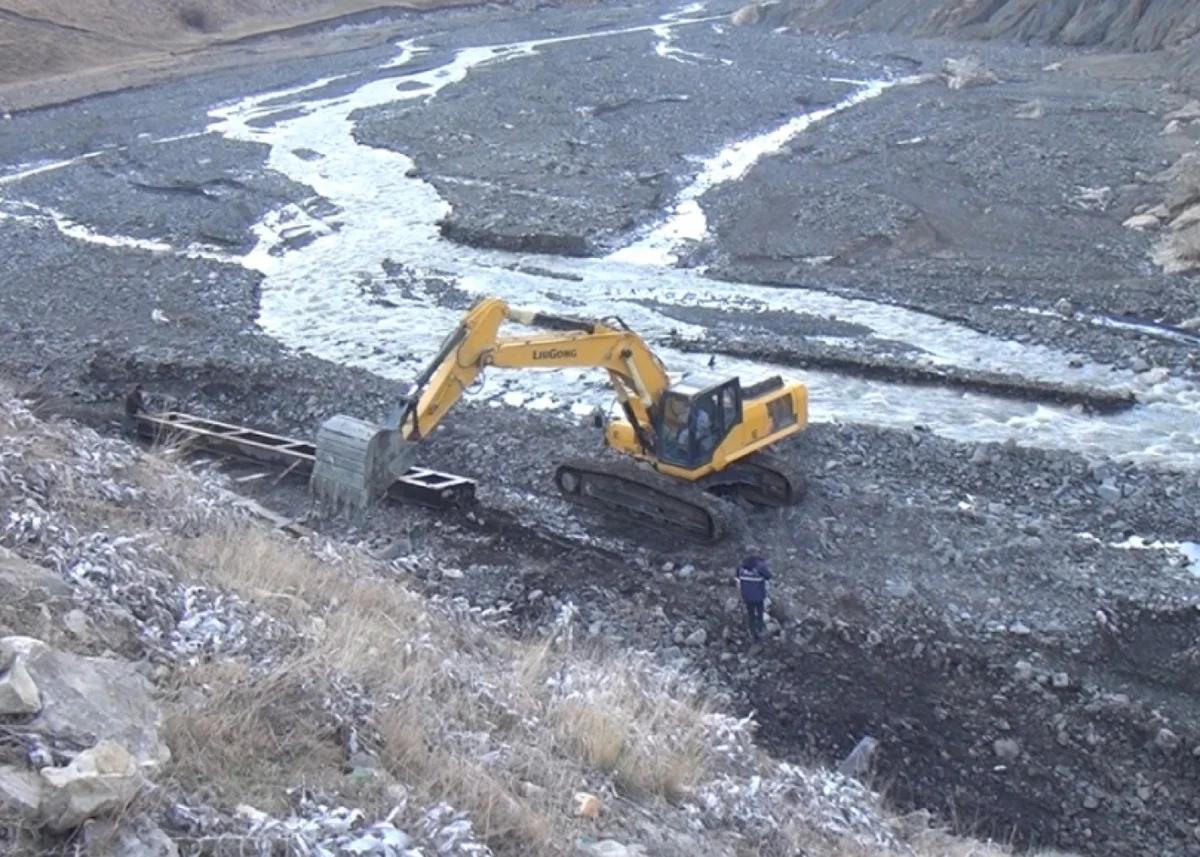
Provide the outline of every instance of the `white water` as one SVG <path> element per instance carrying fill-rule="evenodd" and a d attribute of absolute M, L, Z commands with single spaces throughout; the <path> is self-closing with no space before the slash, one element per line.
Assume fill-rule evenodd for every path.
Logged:
<path fill-rule="evenodd" d="M 269 145 L 268 165 L 336 206 L 336 214 L 317 219 L 295 204 L 269 214 L 255 229 L 258 245 L 241 263 L 263 274 L 260 322 L 264 331 L 290 347 L 396 379 L 411 379 L 462 314 L 442 307 L 416 283 L 406 295 L 388 283 L 381 266 L 385 259 L 450 276 L 466 293 L 499 295 L 519 305 L 596 316 L 617 315 L 652 340 L 672 330 L 700 338 L 705 329 L 677 321 L 643 302 L 724 310 L 794 312 L 837 319 L 870 328 L 873 336 L 917 347 L 928 364 L 1011 373 L 1035 380 L 1081 382 L 1117 389 L 1133 388 L 1149 406 L 1107 418 L 1089 418 L 1069 410 L 932 388 L 875 382 L 719 357 L 716 371 L 750 376 L 769 371 L 801 375 L 810 387 L 814 421 L 841 420 L 900 427 L 922 424 L 943 435 L 965 441 L 1007 440 L 1190 468 L 1200 467 L 1200 392 L 1162 375 L 1136 375 L 1102 366 L 1070 367 L 1075 355 L 993 338 L 918 312 L 804 290 L 784 290 L 715 282 L 667 264 L 683 241 L 703 237 L 706 227 L 697 199 L 706 189 L 741 178 L 760 158 L 777 150 L 795 135 L 839 111 L 864 108 L 902 81 L 868 81 L 847 101 L 750 136 L 709 157 L 663 221 L 629 247 L 605 259 L 535 259 L 535 264 L 579 277 L 579 283 L 511 271 L 522 256 L 453 246 L 440 237 L 436 224 L 449 208 L 430 183 L 405 176 L 413 161 L 400 153 L 358 145 L 349 116 L 358 109 L 427 100 L 492 64 L 529 58 L 547 45 L 644 33 L 648 51 L 673 60 L 672 32 L 706 21 L 699 3 L 650 25 L 461 50 L 441 67 L 403 74 L 403 68 L 427 51 L 409 41 L 382 67 L 398 73 L 333 97 L 320 98 L 320 90 L 340 77 L 250 97 L 213 110 L 209 132 Z M 467 397 L 501 407 L 522 407 L 579 413 L 613 404 L 611 389 L 599 372 L 494 372 Z M 704 369 L 709 356 L 658 347 L 669 367 L 682 373 Z M 56 228 L 75 230 L 76 237 L 165 253 L 163 246 L 140 246 L 132 239 L 105 239 L 52 215 Z M 302 234 L 315 239 L 301 247 L 288 248 L 287 239 Z M 394 306 L 383 305 L 362 284 L 368 283 Z M 269 127 L 256 127 L 271 116 L 280 120 Z"/>
<path fill-rule="evenodd" d="M 1200 578 L 1200 544 L 1188 541 L 1181 543 L 1179 549 L 1181 554 L 1188 560 L 1191 573 Z"/>
<path fill-rule="evenodd" d="M 525 306 L 600 316 L 617 315 L 651 339 L 672 330 L 697 338 L 705 331 L 641 304 L 648 300 L 681 306 L 808 313 L 866 325 L 878 337 L 918 346 L 929 364 L 1014 373 L 1036 380 L 1082 382 L 1118 389 L 1133 388 L 1155 403 L 1134 413 L 1096 420 L 1062 409 L 937 389 L 878 383 L 809 371 L 802 374 L 810 387 L 814 420 L 837 419 L 906 427 L 918 423 L 960 440 L 1020 442 L 1190 467 L 1200 466 L 1200 393 L 1173 379 L 1149 378 L 1085 363 L 1085 369 L 1070 368 L 1074 355 L 989 337 L 918 312 L 806 291 L 769 289 L 708 281 L 694 272 L 666 266 L 681 241 L 703 237 L 705 226 L 697 200 L 706 189 L 740 178 L 758 159 L 778 149 L 798 133 L 838 111 L 859 108 L 901 81 L 870 81 L 847 101 L 737 142 L 709 159 L 663 222 L 626 249 L 604 259 L 554 259 L 555 270 L 582 278 L 577 283 L 509 270 L 520 256 L 455 247 L 440 238 L 435 223 L 449 208 L 429 183 L 404 176 L 413 163 L 404 154 L 357 145 L 348 115 L 361 108 L 428 99 L 490 63 L 529 57 L 548 44 L 644 32 L 655 39 L 646 49 L 663 44 L 666 32 L 698 21 L 679 14 L 656 25 L 461 50 L 446 66 L 405 75 L 403 91 L 394 78 L 369 82 L 346 96 L 305 100 L 305 92 L 262 94 L 213 111 L 213 130 L 232 138 L 270 144 L 269 165 L 339 206 L 338 221 L 305 247 L 280 254 L 276 222 L 260 224 L 260 245 L 246 262 L 263 273 L 261 325 L 286 345 L 396 379 L 411 378 L 462 313 L 437 307 L 435 296 L 387 288 L 381 266 L 384 259 L 453 274 L 460 289 L 474 295 L 494 294 Z M 591 372 L 495 372 L 467 397 L 512 406 L 581 410 L 612 405 L 606 378 Z M 668 365 L 682 373 L 703 369 L 708 357 L 661 348 Z M 789 369 L 722 357 L 719 371 L 748 375 Z M 264 129 L 249 123 L 301 105 L 305 112 Z M 375 303 L 359 289 L 363 280 L 381 285 L 394 308 Z M 408 42 L 387 68 L 401 69 L 421 52 Z M 301 159 L 296 150 L 319 151 L 320 159 Z"/>
<path fill-rule="evenodd" d="M 703 20 L 715 20 L 722 16 L 713 16 L 698 19 L 694 17 L 704 12 L 704 3 L 692 3 L 675 12 L 662 16 L 662 23 L 654 26 L 651 30 L 659 39 L 654 46 L 655 53 L 662 58 L 686 64 L 695 64 L 699 62 L 713 62 L 712 58 L 705 55 L 680 48 L 674 44 L 674 23 L 685 20 L 696 22 Z M 732 61 L 724 58 L 718 58 L 716 61 L 724 65 L 732 65 Z"/>
<path fill-rule="evenodd" d="M 1175 562 L 1182 562 L 1191 575 L 1200 578 L 1200 544 L 1188 541 L 1178 542 L 1157 540 L 1150 542 L 1139 536 L 1132 536 L 1121 542 L 1104 542 L 1090 533 L 1081 533 L 1078 537 L 1091 542 L 1104 544 L 1110 548 L 1128 550 L 1161 551 L 1175 558 Z"/>

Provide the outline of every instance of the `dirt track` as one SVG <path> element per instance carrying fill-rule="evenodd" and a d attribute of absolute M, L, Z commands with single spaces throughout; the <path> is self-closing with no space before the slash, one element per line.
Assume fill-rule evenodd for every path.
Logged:
<path fill-rule="evenodd" d="M 223 74 L 16 117 L 0 163 L 70 160 L 60 168 L 0 181 L 0 276 L 17 285 L 0 295 L 0 360 L 8 371 L 100 426 L 129 384 L 143 382 L 156 402 L 304 435 L 337 410 L 379 418 L 446 328 L 481 290 L 550 308 L 624 316 L 676 362 L 716 358 L 716 370 L 810 360 L 815 424 L 788 452 L 812 475 L 811 495 L 794 513 L 751 517 L 776 566 L 778 635 L 760 652 L 748 652 L 729 575 L 739 544 L 704 552 L 571 513 L 546 490 L 555 459 L 600 447 L 598 431 L 566 413 L 570 401 L 606 402 L 607 391 L 589 379 L 494 378 L 430 440 L 424 462 L 481 479 L 482 524 L 408 511 L 382 512 L 365 536 L 378 542 L 402 533 L 439 551 L 452 573 L 422 583 L 488 605 L 507 603 L 532 626 L 571 598 L 592 634 L 702 663 L 743 709 L 757 710 L 765 743 L 779 754 L 836 761 L 866 732 L 882 740 L 880 775 L 899 803 L 1020 840 L 1101 855 L 1185 855 L 1195 851 L 1196 692 L 1185 679 L 1195 662 L 1197 580 L 1175 552 L 1126 544 L 1196 540 L 1195 342 L 1181 324 L 1195 314 L 1192 280 L 1164 276 L 1148 264 L 1149 236 L 1119 226 L 1170 154 L 1157 117 L 1179 105 L 1154 85 L 1096 83 L 1042 70 L 1060 55 L 988 46 L 983 57 L 1007 82 L 958 92 L 938 79 L 895 89 L 819 123 L 701 199 L 712 238 L 680 249 L 680 267 L 589 258 L 644 236 L 718 148 L 844 98 L 859 79 L 933 71 L 961 46 L 869 37 L 839 41 L 699 24 L 656 32 L 669 5 L 543 12 L 522 18 L 467 11 L 417 20 L 404 35 L 432 48 L 394 68 L 395 46 Z M 539 46 L 538 53 L 467 67 L 456 48 L 575 34 L 591 38 Z M 538 256 L 490 250 L 509 241 L 536 250 L 548 235 L 568 239 L 586 255 Z M 288 514 L 305 510 L 304 486 L 276 486 L 259 496 Z M 1013 120 L 1010 110 L 1036 96 L 1047 104 L 1041 120 Z M 1148 443 L 1175 466 L 1164 473 L 1143 464 Z M 447 244 L 455 223 L 482 248 Z M 709 281 L 687 266 L 699 261 L 726 282 Z M 244 254 L 277 238 L 273 252 L 247 261 Z M 269 93 L 335 77 L 304 93 Z M 270 221 L 281 209 L 294 219 L 285 231 Z M 550 413 L 515 406 L 548 400 Z M 236 103 L 261 90 L 263 105 Z"/>

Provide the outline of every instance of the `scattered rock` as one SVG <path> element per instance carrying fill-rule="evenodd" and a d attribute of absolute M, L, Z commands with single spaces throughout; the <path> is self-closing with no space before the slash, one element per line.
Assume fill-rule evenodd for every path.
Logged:
<path fill-rule="evenodd" d="M 1157 732 L 1154 740 L 1155 746 L 1164 751 L 1171 752 L 1177 750 L 1181 742 L 1179 736 L 1169 729 L 1164 727 Z"/>
<path fill-rule="evenodd" d="M 139 773 L 137 760 L 123 747 L 114 741 L 102 740 L 95 746 L 82 752 L 66 767 L 42 769 L 43 799 L 41 805 L 41 815 L 48 828 L 56 832 L 62 832 L 76 828 L 89 819 L 98 818 L 122 812 L 135 798 L 144 781 Z"/>
<path fill-rule="evenodd" d="M 1160 226 L 1159 218 L 1149 213 L 1135 214 L 1123 222 L 1123 226 L 1130 229 L 1141 231 L 1156 228 Z"/>
<path fill-rule="evenodd" d="M 1016 740 L 1009 738 L 998 738 L 993 743 L 993 750 L 996 756 L 1000 759 L 1007 762 L 1016 760 L 1020 755 L 1020 745 Z"/>
<path fill-rule="evenodd" d="M 1026 120 L 1035 120 L 1044 118 L 1045 114 L 1045 110 L 1044 103 L 1039 99 L 1033 100 L 1019 105 L 1014 112 L 1014 118 Z"/>
<path fill-rule="evenodd" d="M 29 674 L 22 659 L 0 646 L 0 663 L 8 660 L 8 667 L 0 676 L 0 715 L 24 715 L 37 713 L 41 706 L 41 696 L 37 686 Z"/>
<path fill-rule="evenodd" d="M 35 819 L 41 806 L 41 782 L 36 772 L 23 770 L 12 766 L 0 766 L 0 815 L 7 811 L 28 819 Z"/>
<path fill-rule="evenodd" d="M 740 8 L 733 13 L 731 17 L 731 23 L 735 26 L 754 26 L 761 22 L 763 15 L 763 6 L 759 3 L 751 3 Z"/>
<path fill-rule="evenodd" d="M 179 853 L 178 847 L 160 828 L 148 819 L 142 817 L 133 822 L 105 819 L 88 821 L 83 827 L 83 839 L 86 857 L 177 857 Z"/>
<path fill-rule="evenodd" d="M 1054 305 L 1055 311 L 1061 315 L 1066 316 L 1073 316 L 1075 309 L 1071 301 L 1064 297 L 1057 300 Z"/>
<path fill-rule="evenodd" d="M 948 58 L 943 61 L 941 73 L 946 80 L 949 88 L 953 90 L 960 90 L 1000 83 L 997 75 L 988 69 L 978 60 L 974 58 L 957 59 L 953 58 Z"/>
<path fill-rule="evenodd" d="M 30 730 L 84 747 L 91 746 L 97 739 L 112 739 L 128 749 L 140 765 L 161 765 L 170 759 L 170 751 L 158 736 L 163 716 L 150 697 L 148 683 L 130 664 L 112 659 L 83 657 L 55 650 L 40 641 L 25 637 L 8 637 L 0 641 L 0 663 L 8 656 L 26 669 L 42 699 L 38 716 L 27 726 Z"/>
<path fill-rule="evenodd" d="M 1177 120 L 1170 120 L 1162 130 L 1161 134 L 1165 136 L 1170 135 L 1182 133 L 1182 124 Z"/>
<path fill-rule="evenodd" d="M 684 642 L 690 646 L 704 646 L 707 642 L 707 631 L 703 628 L 699 628 L 687 636 Z"/>
<path fill-rule="evenodd" d="M 589 857 L 632 857 L 632 852 L 623 844 L 614 840 L 601 840 L 594 842 L 581 843 L 579 850 L 583 854 Z"/>
<path fill-rule="evenodd" d="M 1097 488 L 1097 493 L 1101 500 L 1110 504 L 1114 504 L 1120 501 L 1122 497 L 1122 491 L 1118 486 L 1111 482 L 1106 482 Z"/>

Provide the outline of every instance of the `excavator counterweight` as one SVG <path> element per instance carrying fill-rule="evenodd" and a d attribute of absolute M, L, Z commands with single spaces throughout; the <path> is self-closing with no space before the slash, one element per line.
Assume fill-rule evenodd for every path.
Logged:
<path fill-rule="evenodd" d="M 413 464 L 418 444 L 443 420 L 486 368 L 511 369 L 591 368 L 607 371 L 624 417 L 609 421 L 604 439 L 616 456 L 563 462 L 555 469 L 555 482 L 562 497 L 573 504 L 641 525 L 668 527 L 709 543 L 737 533 L 741 508 L 723 499 L 734 495 L 754 505 L 779 506 L 800 502 L 804 494 L 803 479 L 769 449 L 807 427 L 807 387 L 774 375 L 744 385 L 741 378 L 692 375 L 672 384 L 665 366 L 640 336 L 618 320 L 588 320 L 517 309 L 498 298 L 483 298 L 472 307 L 414 383 L 413 390 L 383 426 L 339 413 L 319 427 L 310 488 L 321 503 L 365 509 L 373 505 Z M 506 321 L 540 329 L 539 333 L 518 337 L 500 336 L 500 328 Z"/>

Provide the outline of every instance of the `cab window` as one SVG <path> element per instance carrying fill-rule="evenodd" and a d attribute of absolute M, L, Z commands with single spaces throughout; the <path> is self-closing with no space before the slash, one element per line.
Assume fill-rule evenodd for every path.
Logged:
<path fill-rule="evenodd" d="M 662 414 L 660 418 L 658 455 L 664 462 L 690 468 L 698 467 L 710 461 L 716 449 L 741 418 L 740 404 L 735 382 L 704 392 L 692 399 L 682 395 L 668 393 L 664 398 Z"/>

